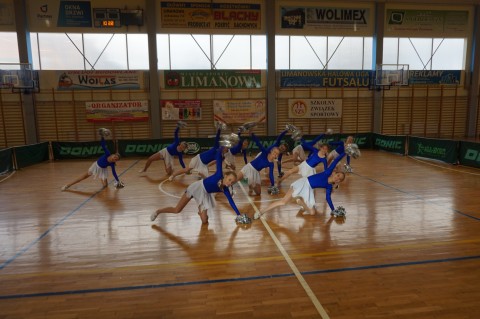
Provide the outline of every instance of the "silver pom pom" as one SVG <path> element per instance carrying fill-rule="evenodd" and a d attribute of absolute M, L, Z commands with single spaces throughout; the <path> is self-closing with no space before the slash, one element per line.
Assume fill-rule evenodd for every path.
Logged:
<path fill-rule="evenodd" d="M 273 195 L 275 195 L 279 194 L 280 191 L 278 187 L 276 186 L 269 186 L 267 192 L 268 190 L 268 194 Z"/>
<path fill-rule="evenodd" d="M 111 136 L 111 131 L 109 129 L 105 128 L 100 128 L 98 131 L 99 135 L 103 137 L 107 137 Z"/>
<path fill-rule="evenodd" d="M 215 127 L 217 130 L 221 130 L 223 131 L 227 129 L 227 124 L 223 122 L 215 121 Z"/>
<path fill-rule="evenodd" d="M 219 142 L 220 146 L 222 146 L 226 148 L 230 148 L 238 144 L 238 143 L 240 139 L 238 135 L 239 134 L 232 133 L 230 134 L 224 134 L 220 136 L 220 140 Z"/>
<path fill-rule="evenodd" d="M 346 164 L 344 164 L 344 172 L 347 173 L 352 173 L 353 171 L 353 170 L 350 165 Z"/>
<path fill-rule="evenodd" d="M 187 123 L 182 121 L 178 121 L 177 123 L 177 127 L 182 128 L 186 127 L 188 125 Z"/>
<path fill-rule="evenodd" d="M 251 218 L 250 218 L 245 214 L 241 215 L 238 215 L 235 220 L 237 222 L 235 223 L 242 224 L 251 224 L 252 222 Z"/>
<path fill-rule="evenodd" d="M 333 129 L 330 129 L 330 128 L 326 130 L 326 134 L 330 134 L 328 135 L 333 134 Z"/>
<path fill-rule="evenodd" d="M 335 218 L 340 217 L 344 217 L 346 216 L 346 212 L 344 208 L 345 207 L 339 206 L 338 207 L 334 209 L 331 213 L 331 215 L 335 217 Z"/>
<path fill-rule="evenodd" d="M 291 138 L 295 141 L 299 141 L 302 137 L 303 134 L 302 134 L 301 130 L 297 128 L 297 127 L 292 124 L 286 124 L 286 129 L 287 129 L 292 133 Z"/>
<path fill-rule="evenodd" d="M 353 144 L 347 144 L 345 148 L 345 153 L 350 156 L 354 158 L 355 159 L 361 156 L 361 153 L 359 149 L 357 144 L 351 143 Z"/>

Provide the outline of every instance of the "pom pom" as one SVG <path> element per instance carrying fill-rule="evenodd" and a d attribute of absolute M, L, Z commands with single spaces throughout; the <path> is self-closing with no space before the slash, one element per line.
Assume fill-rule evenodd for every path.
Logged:
<path fill-rule="evenodd" d="M 215 121 L 215 127 L 218 131 L 219 130 L 223 131 L 227 129 L 227 124 L 223 122 Z"/>
<path fill-rule="evenodd" d="M 237 222 L 235 223 L 242 224 L 251 224 L 252 222 L 251 218 L 250 218 L 245 214 L 241 215 L 238 215 L 235 220 Z"/>
<path fill-rule="evenodd" d="M 279 194 L 280 191 L 278 187 L 276 186 L 269 186 L 268 189 L 268 193 L 271 195 L 275 195 Z"/>
<path fill-rule="evenodd" d="M 359 149 L 357 144 L 353 144 L 347 144 L 345 148 L 345 153 L 350 156 L 354 158 L 355 159 L 361 156 L 361 153 Z"/>
<path fill-rule="evenodd" d="M 121 181 L 115 181 L 114 184 L 115 188 L 120 189 L 120 188 L 124 188 L 125 186 L 123 182 Z"/>
<path fill-rule="evenodd" d="M 178 121 L 177 123 L 177 127 L 179 128 L 183 128 L 187 126 L 188 125 L 187 123 L 182 121 Z"/>
<path fill-rule="evenodd" d="M 331 213 L 331 215 L 335 217 L 335 218 L 340 217 L 344 217 L 346 216 L 346 212 L 344 208 L 345 207 L 339 206 L 338 207 L 334 209 Z"/>
<path fill-rule="evenodd" d="M 350 165 L 346 164 L 344 164 L 344 172 L 347 173 L 352 173 L 353 171 L 353 170 Z"/>
<path fill-rule="evenodd" d="M 227 148 L 230 148 L 238 144 L 239 140 L 240 140 L 238 134 L 232 133 L 230 134 L 224 134 L 220 136 L 220 140 L 219 142 L 220 146 Z"/>
<path fill-rule="evenodd" d="M 328 135 L 333 134 L 333 129 L 330 129 L 330 128 L 326 130 L 326 134 L 330 134 Z"/>
<path fill-rule="evenodd" d="M 109 129 L 105 128 L 100 128 L 98 131 L 99 135 L 102 137 L 107 137 L 111 136 L 111 131 Z"/>

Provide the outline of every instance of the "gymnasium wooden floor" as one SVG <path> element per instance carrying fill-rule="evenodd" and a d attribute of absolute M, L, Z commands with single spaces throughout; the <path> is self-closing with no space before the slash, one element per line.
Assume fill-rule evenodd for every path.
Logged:
<path fill-rule="evenodd" d="M 183 213 L 162 215 L 154 222 L 150 222 L 150 214 L 159 207 L 175 204 L 185 187 L 197 179 L 192 175 L 180 177 L 172 182 L 165 181 L 163 162 L 154 162 L 145 176 L 138 174 L 146 159 L 122 159 L 116 167 L 127 187 L 117 190 L 112 185 L 102 191 L 100 181 L 88 179 L 64 192 L 60 191 L 61 186 L 86 171 L 93 160 L 42 163 L 0 178 L 0 318 L 320 318 L 349 319 L 374 318 L 480 318 L 480 170 L 411 158 L 377 151 L 363 151 L 361 158 L 352 161 L 353 172 L 332 196 L 335 205 L 346 207 L 347 219 L 334 220 L 324 200 L 324 190 L 317 190 L 318 215 L 305 217 L 294 203 L 268 213 L 248 227 L 236 225 L 234 213 L 222 195 L 217 196 L 218 207 L 210 215 L 210 224 L 202 227 L 194 201 L 190 202 Z M 247 197 L 245 185 L 237 183 L 235 199 L 241 211 L 251 216 L 276 198 L 267 194 L 265 186 L 261 197 Z M 283 184 L 283 192 L 299 175 L 295 175 Z"/>

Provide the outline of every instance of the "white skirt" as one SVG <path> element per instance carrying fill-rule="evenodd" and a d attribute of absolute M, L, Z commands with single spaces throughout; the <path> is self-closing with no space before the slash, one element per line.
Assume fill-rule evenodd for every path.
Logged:
<path fill-rule="evenodd" d="M 298 158 L 300 158 L 301 161 L 304 161 L 306 159 L 306 155 L 304 150 L 302 146 L 301 145 L 297 145 L 292 151 L 292 154 L 297 154 Z M 296 157 L 295 160 L 297 159 Z"/>
<path fill-rule="evenodd" d="M 203 180 L 199 180 L 188 186 L 186 193 L 189 197 L 193 197 L 197 203 L 200 212 L 206 210 L 212 210 L 216 206 L 216 202 L 213 193 L 208 193 L 204 187 Z"/>
<path fill-rule="evenodd" d="M 293 198 L 298 197 L 302 197 L 308 208 L 313 208 L 315 204 L 314 190 L 310 185 L 308 179 L 305 177 L 303 177 L 291 184 L 290 188 L 294 189 L 293 190 L 292 196 Z"/>
<path fill-rule="evenodd" d="M 251 164 L 251 163 L 246 164 L 241 170 L 242 174 L 243 172 L 244 179 L 245 177 L 248 181 L 248 185 L 250 186 L 261 185 L 261 178 L 260 174 Z"/>
<path fill-rule="evenodd" d="M 98 165 L 96 161 L 89 167 L 88 174 L 96 179 L 97 177 L 102 180 L 107 180 L 108 176 L 108 168 L 103 168 Z"/>
<path fill-rule="evenodd" d="M 305 161 L 304 161 L 298 166 L 299 170 L 299 174 L 303 177 L 308 177 L 312 175 L 316 174 L 316 169 L 312 167 Z"/>
<path fill-rule="evenodd" d="M 166 167 L 171 168 L 173 168 L 174 159 L 172 155 L 168 152 L 167 148 L 163 148 L 162 150 L 158 151 L 158 152 L 162 157 L 165 163 Z"/>
<path fill-rule="evenodd" d="M 203 163 L 200 158 L 200 154 L 197 154 L 196 156 L 192 158 L 189 164 L 189 168 L 190 168 L 195 171 L 199 174 L 203 174 L 204 176 L 208 176 L 208 166 L 204 164 Z"/>

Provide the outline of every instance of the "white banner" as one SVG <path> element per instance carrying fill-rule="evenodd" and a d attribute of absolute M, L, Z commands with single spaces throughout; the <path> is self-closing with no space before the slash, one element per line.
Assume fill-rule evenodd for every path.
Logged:
<path fill-rule="evenodd" d="M 342 99 L 289 99 L 288 102 L 289 118 L 342 118 Z"/>
<path fill-rule="evenodd" d="M 213 100 L 214 116 L 214 120 L 229 124 L 242 124 L 248 122 L 263 122 L 266 118 L 266 100 L 263 99 L 259 100 Z"/>

